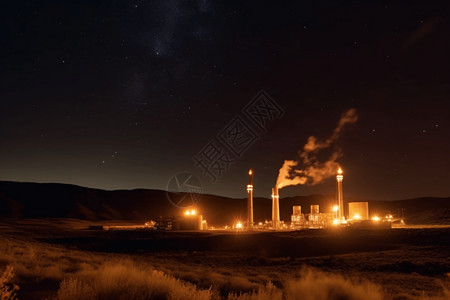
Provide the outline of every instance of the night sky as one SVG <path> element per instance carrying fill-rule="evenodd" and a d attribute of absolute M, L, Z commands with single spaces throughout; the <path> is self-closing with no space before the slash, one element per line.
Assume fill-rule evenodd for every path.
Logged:
<path fill-rule="evenodd" d="M 179 172 L 193 173 L 201 182 L 203 192 L 234 197 L 246 197 L 247 169 L 254 168 L 255 195 L 269 197 L 283 160 L 295 160 L 310 135 L 324 141 L 331 136 L 342 114 L 351 108 L 356 109 L 359 121 L 345 126 L 332 147 L 343 154 L 338 160 L 344 170 L 344 197 L 387 200 L 427 196 L 450 197 L 450 30 L 446 2 L 418 1 L 206 1 L 12 1 L 1 5 L 0 149 L 0 180 L 68 183 L 104 189 L 166 188 L 171 178 Z M 214 182 L 196 163 L 195 157 L 212 141 L 228 157 L 234 159 Z M 253 140 L 244 151 L 234 154 L 220 142 L 220 134 L 236 117 L 255 134 Z M 268 120 L 262 129 L 249 121 L 244 109 L 262 89 L 282 111 Z M 284 188 L 279 195 L 335 194 L 335 179 L 329 178 L 313 186 L 302 185 Z"/>

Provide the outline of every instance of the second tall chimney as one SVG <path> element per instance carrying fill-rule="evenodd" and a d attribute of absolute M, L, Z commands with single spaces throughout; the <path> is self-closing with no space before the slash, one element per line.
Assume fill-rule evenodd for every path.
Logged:
<path fill-rule="evenodd" d="M 251 168 L 249 171 L 249 183 L 247 186 L 247 229 L 250 230 L 253 228 L 253 173 Z"/>
<path fill-rule="evenodd" d="M 273 229 L 279 229 L 280 225 L 280 221 L 279 204 L 279 197 L 278 188 L 276 185 L 273 189 L 272 187 L 272 225 Z"/>

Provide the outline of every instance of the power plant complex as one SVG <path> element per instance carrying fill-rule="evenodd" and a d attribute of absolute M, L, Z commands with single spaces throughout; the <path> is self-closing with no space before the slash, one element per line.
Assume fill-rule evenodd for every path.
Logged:
<path fill-rule="evenodd" d="M 278 172 L 276 183 L 272 188 L 271 199 L 271 220 L 255 222 L 254 213 L 254 172 L 251 168 L 248 172 L 248 182 L 246 186 L 247 198 L 246 215 L 239 201 L 239 213 L 247 216 L 245 220 L 234 220 L 234 224 L 230 226 L 227 225 L 216 229 L 235 229 L 239 231 L 244 230 L 297 230 L 319 228 L 331 228 L 351 226 L 390 226 L 394 220 L 391 213 L 382 218 L 374 215 L 370 219 L 368 202 L 344 202 L 343 183 L 344 176 L 342 168 L 335 162 L 339 156 L 338 152 L 333 153 L 331 158 L 322 164 L 315 165 L 310 162 L 317 160 L 315 154 L 322 149 L 329 148 L 337 140 L 344 125 L 356 122 L 358 118 L 354 109 L 350 109 L 341 116 L 338 124 L 333 133 L 327 140 L 322 142 L 313 136 L 309 137 L 300 154 L 299 160 L 285 160 Z M 309 212 L 302 212 L 302 207 L 291 202 L 292 208 L 291 220 L 286 222 L 280 218 L 280 198 L 279 191 L 287 186 L 302 185 L 308 184 L 315 185 L 334 175 L 336 176 L 336 198 L 328 202 L 325 210 L 316 203 L 309 203 Z M 169 220 L 157 222 L 161 228 L 166 228 L 165 223 L 170 224 L 171 228 L 202 230 L 215 228 L 207 225 L 201 214 L 196 214 L 196 207 L 190 207 L 183 216 L 173 217 L 173 222 Z M 284 206 L 283 215 L 286 219 L 286 210 Z M 268 211 L 266 206 L 265 214 L 268 218 Z M 304 166 L 302 170 L 298 169 L 299 165 Z"/>
<path fill-rule="evenodd" d="M 336 198 L 326 210 L 322 212 L 318 204 L 311 204 L 309 208 L 309 213 L 303 212 L 301 205 L 293 205 L 290 222 L 286 222 L 280 219 L 280 205 L 279 186 L 275 185 L 272 189 L 271 200 L 271 220 L 266 220 L 263 222 L 254 223 L 254 201 L 253 197 L 254 193 L 254 172 L 251 168 L 248 173 L 248 183 L 246 187 L 247 195 L 246 221 L 237 221 L 231 226 L 226 226 L 218 228 L 208 226 L 207 222 L 195 207 L 191 207 L 185 211 L 183 215 L 173 218 L 158 218 L 157 221 L 150 221 L 145 224 L 145 228 L 151 228 L 155 230 L 218 230 L 222 229 L 227 230 L 247 231 L 268 230 L 295 230 L 310 229 L 331 228 L 352 226 L 357 227 L 391 227 L 392 222 L 394 221 L 393 216 L 389 214 L 383 217 L 373 216 L 370 219 L 368 202 L 349 202 L 348 205 L 347 215 L 345 209 L 343 191 L 343 170 L 339 167 L 336 171 Z"/>
<path fill-rule="evenodd" d="M 388 215 L 383 218 L 376 216 L 369 220 L 369 209 L 368 202 L 348 202 L 348 215 L 346 216 L 344 208 L 343 185 L 343 170 L 338 168 L 336 176 L 336 198 L 335 203 L 330 211 L 326 212 L 320 212 L 319 204 L 314 204 L 310 206 L 309 214 L 303 214 L 301 206 L 293 206 L 290 224 L 280 220 L 279 191 L 278 186 L 273 187 L 271 196 L 272 200 L 272 220 L 264 222 L 254 223 L 253 208 L 253 178 L 254 174 L 253 170 L 249 170 L 249 182 L 247 186 L 247 230 L 263 229 L 276 230 L 294 230 L 318 228 L 324 228 L 340 226 L 359 226 L 363 224 L 367 225 L 385 223 L 389 225 L 393 221 L 391 215 Z"/>

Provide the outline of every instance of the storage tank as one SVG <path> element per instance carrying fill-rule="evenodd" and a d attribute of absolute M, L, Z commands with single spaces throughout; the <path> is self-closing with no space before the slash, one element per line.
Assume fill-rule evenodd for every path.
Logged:
<path fill-rule="evenodd" d="M 311 205 L 310 210 L 310 214 L 319 214 L 319 205 Z"/>
<path fill-rule="evenodd" d="M 369 218 L 368 206 L 368 202 L 350 202 L 349 204 L 348 202 L 349 208 L 349 219 L 358 220 L 368 220 Z"/>

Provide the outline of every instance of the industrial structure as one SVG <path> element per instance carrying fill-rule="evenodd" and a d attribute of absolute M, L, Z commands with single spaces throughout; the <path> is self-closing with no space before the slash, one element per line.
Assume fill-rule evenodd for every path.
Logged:
<path fill-rule="evenodd" d="M 202 215 L 198 213 L 196 209 L 189 209 L 185 211 L 184 216 L 177 218 L 175 218 L 174 223 L 173 225 L 174 229 L 185 230 L 202 230 L 206 229 L 206 221 L 204 220 Z"/>
<path fill-rule="evenodd" d="M 349 208 L 349 212 L 348 219 L 357 220 L 369 220 L 368 202 L 352 202 L 348 203 Z"/>
<path fill-rule="evenodd" d="M 306 219 L 304 214 L 302 214 L 301 210 L 301 206 L 293 206 L 293 213 L 291 216 L 291 224 L 290 229 L 305 229 L 308 227 L 307 224 L 307 219 Z"/>
<path fill-rule="evenodd" d="M 233 230 L 237 231 L 252 230 L 297 230 L 308 229 L 331 228 L 353 226 L 362 228 L 369 227 L 383 227 L 390 226 L 395 219 L 389 214 L 382 218 L 374 215 L 370 219 L 368 202 L 352 202 L 348 203 L 348 216 L 345 215 L 343 192 L 343 170 L 339 166 L 336 176 L 336 200 L 331 202 L 331 206 L 321 213 L 318 203 L 310 205 L 309 213 L 302 213 L 302 207 L 298 205 L 292 206 L 292 213 L 290 223 L 286 223 L 280 219 L 279 189 L 277 185 L 272 188 L 272 219 L 264 222 L 254 222 L 254 211 L 253 194 L 254 188 L 253 181 L 254 173 L 251 168 L 248 173 L 249 177 L 247 186 L 247 219 L 245 223 L 237 219 L 233 225 L 220 228 L 223 230 Z M 158 218 L 156 222 L 150 221 L 145 224 L 145 228 L 152 228 L 155 230 L 204 230 L 208 229 L 213 230 L 217 228 L 212 227 L 208 228 L 206 220 L 204 220 L 202 214 L 198 213 L 195 207 L 191 207 L 181 216 L 170 218 Z"/>
<path fill-rule="evenodd" d="M 207 230 L 207 224 L 206 220 L 204 220 L 202 215 L 198 213 L 196 209 L 192 208 L 193 209 L 187 209 L 182 216 L 178 216 L 173 218 L 165 218 L 161 217 L 157 218 L 156 222 L 152 221 L 146 223 L 145 225 L 159 231 L 178 230 Z"/>
<path fill-rule="evenodd" d="M 279 202 L 279 197 L 278 186 L 274 186 L 276 187 L 272 188 L 272 229 L 280 229 L 280 221 Z"/>
<path fill-rule="evenodd" d="M 293 213 L 291 216 L 291 223 L 289 228 L 292 230 L 308 229 L 325 228 L 333 226 L 335 218 L 335 213 L 331 212 L 321 213 L 319 210 L 319 205 L 310 205 L 310 214 L 303 214 L 301 211 L 301 206 L 293 206 Z"/>
<path fill-rule="evenodd" d="M 301 206 L 293 206 L 293 212 L 291 216 L 291 222 L 289 227 L 284 222 L 280 220 L 279 195 L 278 185 L 272 188 L 272 219 L 270 223 L 266 221 L 265 223 L 259 222 L 256 228 L 261 229 L 283 230 L 285 229 L 298 230 L 302 229 L 323 228 L 342 226 L 351 226 L 366 221 L 376 224 L 380 221 L 392 222 L 392 218 L 387 217 L 383 219 L 375 216 L 370 221 L 369 214 L 368 202 L 352 202 L 348 203 L 349 209 L 349 215 L 345 216 L 343 190 L 343 170 L 339 166 L 336 176 L 336 203 L 329 212 L 320 212 L 319 205 L 315 204 L 311 205 L 309 214 L 302 213 Z M 251 220 L 251 225 L 248 226 L 248 229 L 253 229 L 253 175 L 250 169 L 250 183 L 247 187 L 248 199 L 248 220 Z"/>
<path fill-rule="evenodd" d="M 247 186 L 247 227 L 250 231 L 253 227 L 253 172 L 251 168 L 249 171 L 249 182 Z"/>
<path fill-rule="evenodd" d="M 344 220 L 345 218 L 344 213 L 343 194 L 342 181 L 343 183 L 343 172 L 340 166 L 337 172 L 338 173 L 336 177 L 337 181 L 337 195 L 338 215 L 338 219 L 340 220 Z"/>

